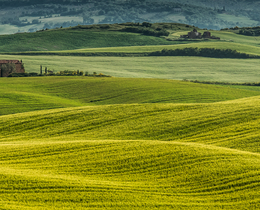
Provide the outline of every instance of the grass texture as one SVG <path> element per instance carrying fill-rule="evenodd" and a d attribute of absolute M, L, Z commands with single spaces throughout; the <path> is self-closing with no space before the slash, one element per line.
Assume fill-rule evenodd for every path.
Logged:
<path fill-rule="evenodd" d="M 251 98 L 239 99 L 232 101 L 203 104 L 151 104 L 107 105 L 79 107 L 31 112 L 0 116 L 2 121 L 0 138 L 2 142 L 24 140 L 28 139 L 35 140 L 44 138 L 49 139 L 53 138 L 82 140 L 83 139 L 98 140 L 102 139 L 121 140 L 154 140 L 177 141 L 202 143 L 253 152 L 259 152 L 258 142 L 259 132 L 259 120 L 257 116 L 259 115 L 259 96 L 255 96 Z"/>
<path fill-rule="evenodd" d="M 0 84 L 2 91 L 0 94 L 0 115 L 18 113 L 39 110 L 45 110 L 59 108 L 84 106 L 89 105 L 127 104 L 140 103 L 204 103 L 224 101 L 259 95 L 259 90 L 241 90 L 237 88 L 198 84 L 188 82 L 157 79 L 144 79 L 122 78 L 103 78 L 81 77 L 38 77 L 36 78 L 2 78 Z"/>
<path fill-rule="evenodd" d="M 259 82 L 260 75 L 259 71 L 260 59 L 224 59 L 195 57 L 166 57 L 161 56 L 157 57 L 86 57 L 64 56 L 34 56 L 0 55 L 0 59 L 22 59 L 25 66 L 26 72 L 40 72 L 40 65 L 49 69 L 54 70 L 55 72 L 67 70 L 78 70 L 86 72 L 86 71 L 92 74 L 92 72 L 102 73 L 116 77 L 141 78 L 156 78 L 181 80 L 186 79 L 190 80 L 211 81 L 234 82 Z"/>
<path fill-rule="evenodd" d="M 141 45 L 145 45 L 170 44 L 170 42 L 165 39 L 156 37 L 148 36 L 144 36 L 139 34 L 119 32 L 117 31 L 93 31 L 71 30 L 52 30 L 48 31 L 31 33 L 25 33 L 9 35 L 0 35 L 0 52 L 12 52 L 35 51 L 44 51 L 63 50 L 67 50 L 85 48 L 108 47 Z"/>
<path fill-rule="evenodd" d="M 35 51 L 12 53 L 10 54 L 25 55 L 53 55 L 74 56 L 142 56 L 147 55 L 152 52 L 159 51 L 166 49 L 170 50 L 189 48 L 205 48 L 226 49 L 230 49 L 235 50 L 241 53 L 252 55 L 260 55 L 259 51 L 259 47 L 250 45 L 231 42 L 213 42 L 209 41 L 205 42 L 201 42 L 197 41 L 192 43 L 186 43 L 176 44 L 172 45 L 175 42 L 171 42 L 171 45 L 168 43 L 170 45 L 159 45 L 139 46 L 135 46 L 113 47 L 89 48 L 72 50 L 52 51 Z"/>
<path fill-rule="evenodd" d="M 0 78 L 0 210 L 18 210 L 121 209 L 183 209 L 187 210 L 252 209 L 260 209 L 260 149 L 259 145 L 260 127 L 260 96 L 259 87 L 208 85 L 181 81 L 165 80 L 161 79 L 180 79 L 232 82 L 256 82 L 259 77 L 259 59 L 223 59 L 188 57 L 100 57 L 1 55 L 0 59 L 22 59 L 27 72 L 39 72 L 39 65 L 55 71 L 78 70 L 101 73 L 124 78 L 59 77 Z M 98 33 L 93 31 L 83 36 L 83 32 L 68 30 L 38 32 L 36 40 L 33 34 L 19 34 L 5 37 L 1 36 L 0 43 L 4 52 L 32 51 L 73 50 L 88 52 L 114 51 L 135 52 L 149 51 L 166 46 L 126 47 L 118 48 L 118 46 L 139 45 L 163 45 L 166 40 L 134 34 L 125 34 L 117 32 Z M 197 47 L 214 46 L 222 49 L 226 47 L 249 53 L 258 54 L 258 47 L 256 38 L 243 36 L 221 31 L 212 34 L 221 37 L 221 42 L 190 43 L 185 45 Z M 25 46 L 18 44 L 25 40 Z M 168 47 L 186 47 L 173 45 Z M 155 79 L 136 79 L 141 78 L 157 78 Z M 177 36 L 174 32 L 171 37 Z"/>
<path fill-rule="evenodd" d="M 250 98 L 207 104 L 154 104 L 104 105 L 39 111 L 1 116 L 0 135 L 0 177 L 1 195 L 0 208 L 5 209 L 157 209 L 259 209 L 259 165 L 260 161 L 259 150 L 259 96 Z"/>

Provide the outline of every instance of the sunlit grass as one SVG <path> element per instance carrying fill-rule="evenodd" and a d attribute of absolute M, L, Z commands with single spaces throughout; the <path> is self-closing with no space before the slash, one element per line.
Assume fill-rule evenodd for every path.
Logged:
<path fill-rule="evenodd" d="M 251 45 L 229 42 L 213 42 L 207 41 L 209 42 L 186 43 L 171 45 L 163 45 L 141 46 L 137 46 L 119 47 L 115 47 L 93 48 L 89 48 L 73 50 L 53 51 L 45 51 L 25 52 L 21 53 L 24 55 L 28 54 L 29 55 L 35 55 L 39 54 L 43 55 L 45 54 L 47 55 L 51 53 L 53 55 L 69 55 L 73 56 L 82 55 L 87 55 L 92 56 L 99 53 L 107 54 L 111 53 L 111 56 L 118 54 L 118 55 L 123 54 L 132 54 L 138 56 L 139 53 L 141 55 L 157 51 L 160 51 L 164 49 L 169 49 L 176 50 L 174 49 L 195 48 L 205 48 L 226 49 L 230 49 L 235 50 L 241 53 L 243 53 L 255 55 L 260 55 L 259 50 L 260 48 L 256 46 L 251 46 Z M 174 43 L 173 41 L 172 44 Z"/>
<path fill-rule="evenodd" d="M 260 151 L 259 147 L 260 129 L 259 87 L 205 85 L 181 81 L 154 79 L 136 79 L 138 78 L 190 79 L 238 82 L 259 82 L 259 59 L 220 59 L 189 57 L 142 57 L 136 58 L 112 57 L 40 56 L 1 55 L 0 59 L 22 59 L 28 72 L 39 72 L 40 64 L 56 71 L 75 70 L 101 73 L 125 78 L 61 77 L 15 78 L 0 78 L 0 169 L 0 209 L 34 210 L 45 209 L 181 209 L 189 210 L 220 209 L 259 209 L 260 197 L 259 173 L 260 169 Z M 243 52 L 258 54 L 256 43 L 251 37 L 246 40 L 244 36 L 234 35 L 234 43 L 229 40 L 232 34 L 228 32 L 216 32 L 225 42 L 208 42 L 167 47 L 214 47 L 223 49 L 230 48 Z M 139 52 L 149 52 L 166 46 L 133 47 L 84 49 L 76 51 Z M 96 47 L 101 43 L 93 42 L 91 46 Z M 63 49 L 73 49 L 67 46 Z"/>
<path fill-rule="evenodd" d="M 91 106 L 49 110 L 2 116 L 0 118 L 2 122 L 0 138 L 2 142 L 44 139 L 64 139 L 79 140 L 83 139 L 96 140 L 110 139 L 129 140 L 158 140 L 171 141 L 194 142 L 202 143 L 253 152 L 259 152 L 259 121 L 258 116 L 260 112 L 258 96 L 248 99 L 242 99 L 226 102 L 221 102 L 210 104 L 143 104 L 119 105 Z"/>
<path fill-rule="evenodd" d="M 260 164 L 259 135 L 259 121 L 260 105 L 259 96 L 212 103 L 170 103 L 116 104 L 62 108 L 6 115 L 0 116 L 0 208 L 8 209 L 162 209 L 259 209 L 259 170 Z M 108 78 L 58 78 L 16 78 L 2 81 L 3 90 L 22 91 L 26 92 L 32 89 L 37 93 L 50 98 L 58 92 L 64 101 L 82 103 L 84 97 L 65 90 L 64 85 L 73 91 L 74 83 L 79 87 L 88 83 L 88 88 L 98 86 L 107 90 L 115 85 L 113 81 L 118 83 L 117 89 L 121 80 L 129 91 L 131 85 L 138 84 L 133 92 L 147 91 L 151 88 L 146 82 L 155 87 L 164 89 L 165 93 L 177 97 L 180 90 L 198 91 L 201 95 L 201 100 L 213 100 L 206 93 L 214 91 L 224 94 L 226 90 L 233 97 L 235 92 L 242 94 L 243 90 L 183 82 L 159 80 L 147 80 Z M 154 101 L 157 93 L 148 92 Z M 193 99 L 186 94 L 186 102 Z M 105 88 L 104 81 L 112 83 Z M 177 92 L 170 92 L 171 88 L 176 90 L 178 86 Z M 207 91 L 203 93 L 203 87 L 207 87 Z"/>
<path fill-rule="evenodd" d="M 83 140 L 74 142 L 68 141 L 59 142 L 55 141 L 38 143 L 21 143 L 1 145 L 0 154 L 1 184 L 1 202 L 6 209 L 39 209 L 43 208 L 54 209 L 71 209 L 75 208 L 102 209 L 112 209 L 116 208 L 127 209 L 170 209 L 174 208 L 183 209 L 201 209 L 205 208 L 216 209 L 243 209 L 249 207 L 257 208 L 259 200 L 259 194 L 258 173 L 260 157 L 258 155 L 197 144 L 150 141 L 90 141 Z"/>
<path fill-rule="evenodd" d="M 197 84 L 188 82 L 157 79 L 140 79 L 118 78 L 104 78 L 82 77 L 55 77 L 19 78 L 1 78 L 0 87 L 2 91 L 0 94 L 0 115 L 25 112 L 37 110 L 45 110 L 58 108 L 73 107 L 91 105 L 120 104 L 147 103 L 204 103 L 230 100 L 258 95 L 260 95 L 260 91 L 248 90 L 241 90 L 230 87 L 223 87 L 211 85 Z"/>
<path fill-rule="evenodd" d="M 40 72 L 40 65 L 49 69 L 54 70 L 55 72 L 67 70 L 75 70 L 86 71 L 91 74 L 94 72 L 101 73 L 117 77 L 140 78 L 151 78 L 174 79 L 181 80 L 185 79 L 194 80 L 214 81 L 237 82 L 260 82 L 260 73 L 259 71 L 260 59 L 224 59 L 195 57 L 165 57 L 161 56 L 157 57 L 89 57 L 67 56 L 34 56 L 0 55 L 0 59 L 22 59 L 25 66 L 25 70 L 28 72 Z M 4 79 L 3 77 L 0 81 Z"/>

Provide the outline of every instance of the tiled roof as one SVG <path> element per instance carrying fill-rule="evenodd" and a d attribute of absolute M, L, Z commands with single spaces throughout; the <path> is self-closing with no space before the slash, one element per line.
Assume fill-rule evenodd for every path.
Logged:
<path fill-rule="evenodd" d="M 17 64 L 15 63 L 22 63 L 18 60 L 0 60 L 0 64 L 13 63 Z"/>

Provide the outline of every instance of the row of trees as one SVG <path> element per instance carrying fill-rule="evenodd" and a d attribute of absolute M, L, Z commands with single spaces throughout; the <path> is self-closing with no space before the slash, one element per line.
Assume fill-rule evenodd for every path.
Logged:
<path fill-rule="evenodd" d="M 60 71 L 56 73 L 54 71 L 46 69 L 48 68 L 46 66 L 43 72 L 42 65 L 40 68 L 40 72 L 39 74 L 35 72 L 25 73 L 12 73 L 8 76 L 11 77 L 20 77 L 43 76 L 81 76 L 98 77 L 111 77 L 111 76 L 103 74 L 104 73 L 99 73 L 93 72 L 91 75 L 89 72 L 85 72 L 77 70 L 68 70 Z"/>
<path fill-rule="evenodd" d="M 209 84 L 227 85 L 237 85 L 252 86 L 260 86 L 260 83 L 259 82 L 255 82 L 251 83 L 250 82 L 242 83 L 237 83 L 227 82 L 211 81 L 204 81 L 194 80 L 190 80 L 184 79 L 183 81 L 196 83 Z"/>
<path fill-rule="evenodd" d="M 225 49 L 205 48 L 185 48 L 183 49 L 174 49 L 176 50 L 168 49 L 163 49 L 162 51 L 158 51 L 150 53 L 149 55 L 152 56 L 201 56 L 205 57 L 224 58 L 255 58 L 259 56 L 250 55 L 245 53 L 243 53 L 238 52 L 235 50 L 229 49 Z"/>
<path fill-rule="evenodd" d="M 260 36 L 260 28 L 256 28 L 254 29 L 241 29 L 239 30 L 239 34 L 250 36 Z"/>
<path fill-rule="evenodd" d="M 152 29 L 154 28 L 146 27 L 127 27 L 122 30 L 122 31 L 135 33 L 139 33 L 144 35 L 160 37 L 161 36 L 168 36 L 170 34 L 167 30 L 160 28 Z"/>

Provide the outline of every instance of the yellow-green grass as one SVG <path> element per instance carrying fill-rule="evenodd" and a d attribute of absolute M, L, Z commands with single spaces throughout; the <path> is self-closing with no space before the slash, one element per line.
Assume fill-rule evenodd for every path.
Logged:
<path fill-rule="evenodd" d="M 111 139 L 126 140 L 158 140 L 173 141 L 194 142 L 203 143 L 230 148 L 259 153 L 260 119 L 259 120 L 260 108 L 259 95 L 252 98 L 239 99 L 234 101 L 212 103 L 210 104 L 142 104 L 120 105 L 107 105 L 80 107 L 39 111 L 2 116 L 0 118 L 2 123 L 0 126 L 0 141 L 3 142 L 45 139 L 61 139 L 80 140 L 84 139 L 95 140 Z"/>
<path fill-rule="evenodd" d="M 190 105 L 178 104 L 116 105 L 62 109 L 1 116 L 0 155 L 0 208 L 5 209 L 132 209 L 258 209 L 260 186 L 259 181 L 260 160 L 259 151 L 257 151 L 259 135 L 259 97 L 251 99 L 211 104 L 194 104 Z M 216 146 L 217 142 L 222 142 L 223 135 L 219 131 L 224 127 L 230 136 L 235 134 L 238 145 L 233 149 Z M 215 142 L 208 142 L 202 139 L 196 142 L 196 135 L 201 134 L 210 130 L 214 131 Z M 246 132 L 242 133 L 232 128 L 235 124 Z M 226 147 L 232 147 L 234 141 L 230 139 L 230 145 L 225 137 Z M 245 133 L 252 135 L 250 139 L 245 139 Z M 247 146 L 240 148 L 242 139 Z M 249 125 L 246 131 L 242 125 Z"/>
<path fill-rule="evenodd" d="M 201 209 L 259 209 L 260 176 L 260 151 L 259 147 L 260 127 L 260 96 L 254 96 L 249 98 L 213 103 L 195 103 L 187 104 L 157 103 L 87 106 L 37 111 L 0 116 L 0 209 L 38 209 L 165 209 Z M 143 88 L 152 86 L 164 89 L 170 86 L 174 89 L 180 88 L 173 94 L 188 88 L 192 89 L 205 87 L 209 90 L 213 87 L 222 92 L 226 88 L 178 81 L 107 78 L 63 77 L 39 78 L 5 78 L 1 84 L 3 91 L 32 91 L 47 95 L 55 95 L 55 90 L 65 99 L 72 97 L 69 93 L 65 94 L 64 87 L 74 90 L 77 85 L 80 89 L 86 84 L 94 90 L 98 87 L 103 90 L 105 82 L 109 83 L 108 89 L 121 82 L 121 88 L 137 91 L 148 91 Z M 202 89 L 196 89 L 201 95 L 201 100 L 205 100 L 207 95 Z M 116 92 L 117 86 L 107 91 Z M 132 84 L 136 84 L 136 89 L 129 88 Z M 77 93 L 74 99 L 78 97 Z"/>
<path fill-rule="evenodd" d="M 83 140 L 76 142 L 67 141 L 61 142 L 46 142 L 39 144 L 29 143 L 1 145 L 0 163 L 1 177 L 1 204 L 3 209 L 118 209 L 248 209 L 259 209 L 259 167 L 260 159 L 259 155 L 230 150 L 217 147 L 186 143 L 176 143 L 153 141 L 105 141 L 99 142 Z"/>
<path fill-rule="evenodd" d="M 206 47 L 208 42 L 211 47 L 221 48 L 238 49 L 243 51 L 246 47 L 246 52 L 250 52 L 250 46 L 259 47 L 259 42 L 258 38 L 241 35 L 226 31 L 211 31 L 212 35 L 220 37 L 222 40 L 192 40 L 188 41 L 182 40 L 183 41 L 178 40 L 180 36 L 189 32 L 184 30 L 180 31 L 172 31 L 168 39 L 174 39 L 174 41 L 168 41 L 163 38 L 148 36 L 132 33 L 128 33 L 116 31 L 112 31 L 93 29 L 80 30 L 78 29 L 71 30 L 67 29 L 60 29 L 34 33 L 28 33 L 8 35 L 0 36 L 1 52 L 22 52 L 31 53 L 35 52 L 42 53 L 60 53 L 65 50 L 66 53 L 72 52 L 77 53 L 82 48 L 84 53 L 89 51 L 85 48 L 89 48 L 91 52 L 96 51 L 90 48 L 96 48 L 108 47 L 108 49 L 101 49 L 102 52 L 144 52 L 148 52 L 152 49 L 156 50 L 161 49 L 161 47 L 157 48 L 154 46 L 151 49 L 147 48 L 141 49 L 137 48 L 123 49 L 125 48 L 113 49 L 109 47 L 127 46 L 161 45 L 170 45 L 194 43 L 193 47 L 202 42 L 204 42 Z M 237 47 L 233 45 L 226 45 L 222 41 L 232 43 L 241 44 L 241 46 Z M 252 53 L 257 53 L 254 47 Z M 202 33 L 206 30 L 198 30 Z M 96 52 L 100 52 L 99 48 Z M 27 44 L 24 44 L 25 40 Z M 248 44 L 249 46 L 243 46 Z"/>
<path fill-rule="evenodd" d="M 256 55 L 260 55 L 260 48 L 255 46 L 249 46 L 251 45 L 229 42 L 200 42 L 196 43 L 182 44 L 169 45 L 139 46 L 117 47 L 92 48 L 80 49 L 74 50 L 52 51 L 40 51 L 30 52 L 16 53 L 18 54 L 27 55 L 42 55 L 46 54 L 57 55 L 70 55 L 74 56 L 81 55 L 88 55 L 93 56 L 98 55 L 101 53 L 105 54 L 105 53 L 113 55 L 113 53 L 118 55 L 122 54 L 125 55 L 129 54 L 138 56 L 139 54 L 141 55 L 165 49 L 171 50 L 189 48 L 205 48 L 226 49 L 230 49 L 235 50 L 241 53 Z M 11 54 L 17 54 L 13 53 Z"/>
<path fill-rule="evenodd" d="M 22 59 L 25 66 L 26 72 L 39 72 L 41 65 L 56 72 L 66 70 L 74 70 L 87 71 L 91 74 L 94 72 L 101 73 L 117 77 L 140 78 L 156 78 L 181 80 L 185 79 L 194 80 L 215 81 L 232 82 L 260 82 L 260 73 L 259 69 L 260 63 L 260 59 L 224 59 L 195 57 L 165 57 L 161 56 L 157 57 L 92 57 L 58 56 L 36 56 L 0 55 L 0 59 Z"/>
<path fill-rule="evenodd" d="M 237 34 L 232 32 L 224 31 L 211 31 L 212 33 L 212 35 L 217 36 L 221 38 L 221 40 L 231 41 L 231 42 L 243 44 L 259 47 L 259 41 L 260 41 L 259 37 L 252 36 L 248 36 Z"/>
<path fill-rule="evenodd" d="M 46 54 L 69 55 L 67 54 L 74 55 L 81 54 L 85 53 L 87 55 L 91 53 L 106 53 L 131 54 L 141 54 L 148 53 L 165 49 L 179 49 L 195 47 L 200 48 L 205 48 L 228 49 L 236 50 L 239 52 L 249 54 L 259 55 L 259 42 L 258 38 L 236 34 L 231 32 L 223 31 L 211 31 L 212 34 L 221 38 L 221 40 L 197 40 L 191 41 L 188 44 L 187 41 L 176 41 L 176 38 L 178 38 L 182 35 L 189 32 L 187 31 L 181 31 L 175 32 L 168 36 L 175 38 L 175 41 L 169 41 L 163 45 L 158 44 L 154 45 L 142 46 L 124 46 L 118 47 L 118 45 L 114 47 L 110 47 L 106 46 L 102 47 L 90 47 L 84 48 L 83 46 L 79 48 L 71 50 L 64 50 L 64 48 L 61 50 L 57 50 L 53 49 L 50 51 L 42 50 L 38 49 L 37 51 L 25 51 L 23 48 L 22 52 L 15 52 L 18 54 L 30 54 L 28 55 Z M 200 30 L 201 34 L 206 30 Z"/>
<path fill-rule="evenodd" d="M 253 96 L 260 95 L 260 91 L 248 90 L 242 90 L 230 87 L 224 87 L 171 80 L 155 79 L 119 78 L 104 78 L 82 77 L 75 76 L 69 77 L 64 76 L 58 77 L 42 77 L 20 78 L 2 78 L 0 81 L 1 94 L 0 92 L 0 115 L 40 110 L 91 105 L 120 104 L 147 103 L 204 103 L 230 100 Z"/>
<path fill-rule="evenodd" d="M 150 45 L 170 44 L 171 43 L 163 38 L 150 36 L 145 36 L 140 34 L 115 31 L 103 31 L 73 30 L 64 29 L 60 30 L 52 30 L 33 33 L 23 33 L 8 35 L 0 35 L 0 47 L 1 53 L 6 52 L 40 51 L 65 50 L 79 49 L 82 48 L 88 48 L 120 46 Z"/>
<path fill-rule="evenodd" d="M 209 40 L 207 41 L 218 42 L 222 42 L 222 41 L 234 43 L 241 44 L 243 44 L 251 46 L 259 47 L 259 38 L 254 36 L 247 36 L 238 34 L 228 31 L 223 30 L 219 31 L 214 30 L 210 30 L 212 36 L 220 37 L 220 41 L 218 40 Z M 180 37 L 180 35 L 184 35 L 188 33 L 188 31 L 177 31 L 179 32 L 174 32 L 169 36 L 175 39 Z M 198 30 L 198 32 L 200 32 L 203 34 L 205 30 Z"/>

